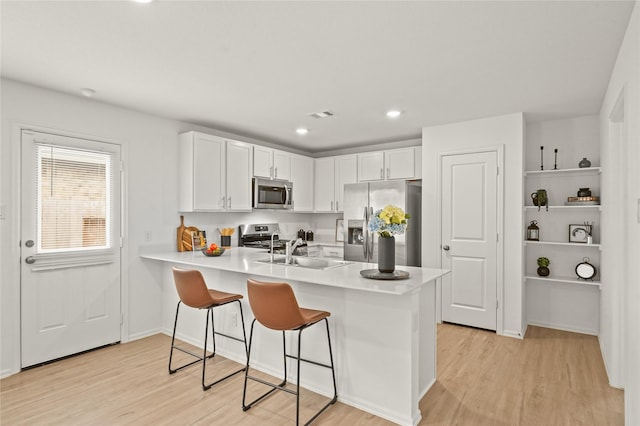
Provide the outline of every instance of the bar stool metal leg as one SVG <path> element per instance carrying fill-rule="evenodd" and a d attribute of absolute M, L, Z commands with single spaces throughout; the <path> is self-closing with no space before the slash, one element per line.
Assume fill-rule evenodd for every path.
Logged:
<path fill-rule="evenodd" d="M 300 392 L 301 362 L 305 362 L 330 369 L 332 376 L 332 381 L 334 393 L 331 399 L 305 423 L 305 426 L 309 425 L 330 406 L 337 402 L 337 389 L 330 337 L 330 333 L 327 319 L 324 318 L 327 334 L 328 346 L 330 361 L 329 365 L 315 361 L 306 359 L 301 357 L 302 338 L 302 331 L 314 324 L 308 324 L 298 329 L 298 350 L 295 356 L 287 354 L 285 332 L 283 331 L 284 380 L 278 384 L 271 383 L 253 376 L 249 375 L 250 356 L 252 344 L 254 327 L 256 319 L 253 319 L 250 332 L 249 345 L 245 375 L 242 404 L 243 406 L 243 411 L 247 411 L 259 402 L 277 390 L 281 390 L 296 396 L 296 425 L 299 425 L 300 409 L 299 410 L 300 396 Z M 272 388 L 248 404 L 246 404 L 246 398 L 247 382 L 249 378 Z M 287 382 L 287 374 L 286 359 L 291 358 L 296 360 L 298 377 L 295 391 L 284 387 Z"/>
<path fill-rule="evenodd" d="M 206 360 L 213 358 L 216 354 L 216 349 L 215 336 L 218 335 L 243 343 L 245 349 L 245 353 L 248 357 L 248 351 L 242 305 L 239 299 L 227 303 L 237 302 L 241 319 L 242 327 L 242 339 L 223 333 L 215 331 L 215 327 L 213 311 L 214 307 L 222 306 L 228 303 L 207 307 L 204 344 L 202 356 L 196 354 L 186 349 L 180 347 L 175 344 L 175 337 L 181 301 L 179 301 L 177 305 L 171 344 L 169 363 L 169 373 L 172 374 L 187 367 L 199 362 L 203 362 L 201 383 L 202 389 L 206 391 L 216 384 L 234 375 L 244 371 L 246 367 L 243 367 L 226 375 L 225 376 L 210 383 L 205 383 L 206 373 Z M 172 361 L 174 349 L 192 356 L 197 359 L 172 369 Z M 211 320 L 211 331 L 213 350 L 211 354 L 207 356 L 207 347 L 209 332 L 209 320 Z"/>

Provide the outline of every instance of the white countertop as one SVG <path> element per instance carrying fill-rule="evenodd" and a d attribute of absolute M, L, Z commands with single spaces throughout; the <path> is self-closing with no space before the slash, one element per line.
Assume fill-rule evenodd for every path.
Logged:
<path fill-rule="evenodd" d="M 377 264 L 356 262 L 352 262 L 348 265 L 319 270 L 294 266 L 260 263 L 256 260 L 268 259 L 269 255 L 266 250 L 240 247 L 233 247 L 218 257 L 208 257 L 198 251 L 191 252 L 158 251 L 141 254 L 142 258 L 192 266 L 216 269 L 272 278 L 285 281 L 289 280 L 371 292 L 401 295 L 411 292 L 425 284 L 447 274 L 449 270 L 403 266 L 397 266 L 396 269 L 410 272 L 410 278 L 401 280 L 382 280 L 366 279 L 359 274 L 361 270 L 377 268 Z"/>

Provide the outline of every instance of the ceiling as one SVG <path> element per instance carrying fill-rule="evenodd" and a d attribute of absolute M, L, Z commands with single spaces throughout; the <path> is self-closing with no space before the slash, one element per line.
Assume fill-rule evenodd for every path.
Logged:
<path fill-rule="evenodd" d="M 95 89 L 95 100 L 222 130 L 312 153 L 420 137 L 422 127 L 522 111 L 532 121 L 598 113 L 633 6 L 634 1 L 368 1 L 338 2 L 322 1 L 274 2 L 174 1 L 158 0 L 147 5 L 124 1 L 15 2 L 1 1 L 1 76 L 79 96 L 81 87 Z M 325 110 L 334 112 L 333 118 L 315 119 L 307 114 Z M 390 107 L 404 112 L 397 120 L 384 117 Z M 303 137 L 293 131 L 301 125 L 310 131 Z"/>

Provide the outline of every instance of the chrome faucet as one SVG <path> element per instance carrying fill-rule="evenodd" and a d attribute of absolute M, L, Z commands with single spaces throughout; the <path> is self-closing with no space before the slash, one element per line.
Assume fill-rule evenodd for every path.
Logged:
<path fill-rule="evenodd" d="M 291 239 L 286 245 L 285 258 L 285 264 L 291 264 L 292 260 L 293 253 L 298 246 L 304 242 L 301 238 Z"/>
<path fill-rule="evenodd" d="M 270 249 L 270 262 L 273 263 L 274 261 L 274 237 L 278 234 L 273 233 L 271 236 Z"/>

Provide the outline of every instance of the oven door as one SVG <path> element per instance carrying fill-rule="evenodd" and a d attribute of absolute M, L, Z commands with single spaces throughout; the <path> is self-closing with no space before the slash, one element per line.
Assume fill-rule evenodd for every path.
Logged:
<path fill-rule="evenodd" d="M 254 178 L 253 183 L 253 208 L 260 209 L 292 209 L 292 195 L 293 185 L 291 182 L 277 181 Z"/>

